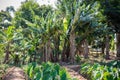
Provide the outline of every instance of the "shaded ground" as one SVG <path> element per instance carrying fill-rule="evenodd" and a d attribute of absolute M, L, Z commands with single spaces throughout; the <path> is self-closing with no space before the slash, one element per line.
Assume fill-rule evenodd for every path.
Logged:
<path fill-rule="evenodd" d="M 66 68 L 66 69 L 72 78 L 76 78 L 78 80 L 88 80 L 86 79 L 81 75 L 79 74 L 80 66 L 81 65 L 76 65 L 76 64 L 74 65 L 70 65 L 66 63 L 63 63 L 62 61 L 61 65 Z"/>
<path fill-rule="evenodd" d="M 22 69 L 17 67 L 11 67 L 13 68 L 9 68 L 5 71 L 7 71 L 5 75 L 2 77 L 2 80 L 28 80 L 26 75 Z M 86 79 L 79 74 L 79 72 L 80 66 L 78 65 L 70 65 L 66 63 L 63 63 L 62 66 L 65 67 L 68 72 L 72 78 L 76 78 L 78 80 L 88 80 Z"/>
<path fill-rule="evenodd" d="M 27 77 L 22 69 L 17 67 L 11 67 L 13 68 L 8 68 L 6 73 L 2 78 L 2 80 L 28 80 Z"/>

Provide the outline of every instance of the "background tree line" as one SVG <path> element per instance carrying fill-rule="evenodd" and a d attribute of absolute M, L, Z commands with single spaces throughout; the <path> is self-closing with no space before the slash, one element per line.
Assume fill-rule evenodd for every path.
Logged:
<path fill-rule="evenodd" d="M 18 64 L 18 62 L 22 61 L 21 64 L 25 64 L 27 62 L 39 62 L 46 61 L 44 62 L 51 61 L 55 62 L 58 61 L 69 61 L 72 63 L 76 62 L 75 61 L 75 55 L 80 55 L 82 54 L 85 59 L 90 57 L 89 56 L 90 52 L 91 52 L 89 46 L 93 49 L 93 48 L 97 48 L 101 49 L 101 53 L 100 55 L 104 54 L 106 59 L 109 59 L 110 51 L 111 50 L 115 50 L 118 52 L 114 55 L 116 55 L 116 59 L 120 60 L 120 20 L 120 15 L 119 17 L 120 11 L 120 1 L 116 0 L 107 0 L 103 1 L 97 0 L 58 0 L 56 4 L 56 8 L 51 7 L 53 6 L 47 5 L 49 6 L 45 5 L 40 6 L 36 1 L 32 0 L 26 0 L 25 3 L 24 1 L 16 12 L 12 6 L 6 8 L 6 11 L 1 11 L 0 14 L 0 53 L 2 57 L 2 62 L 7 63 L 14 63 Z M 14 13 L 14 17 L 11 16 L 11 12 Z M 114 41 L 115 37 L 117 42 Z M 116 45 L 116 50 L 115 48 Z"/>

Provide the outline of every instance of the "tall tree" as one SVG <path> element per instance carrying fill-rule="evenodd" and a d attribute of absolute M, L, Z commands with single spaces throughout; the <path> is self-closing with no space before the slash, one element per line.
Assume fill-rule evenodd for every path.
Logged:
<path fill-rule="evenodd" d="M 119 35 L 120 37 L 120 15 L 119 17 L 120 11 L 120 1 L 118 0 L 108 0 L 110 1 L 106 0 L 103 2 L 102 1 L 102 5 L 104 5 L 105 16 L 106 15 L 109 22 L 110 22 L 112 29 L 113 27 L 113 33 L 114 31 L 117 35 L 116 34 L 117 42 L 117 55 L 116 55 L 119 60 L 120 58 L 120 43 L 119 45 L 120 40 L 119 37 L 120 39 Z"/>
<path fill-rule="evenodd" d="M 96 17 L 101 16 L 101 13 L 97 10 L 99 9 L 99 5 L 96 1 L 96 3 L 89 4 L 89 5 L 84 3 L 84 1 L 79 0 L 75 0 L 74 2 L 70 0 L 68 1 L 64 0 L 60 0 L 58 1 L 60 6 L 60 7 L 58 6 L 62 13 L 66 14 L 64 15 L 63 15 L 66 19 L 68 23 L 67 26 L 68 26 L 69 44 L 70 42 L 70 60 L 73 64 L 74 60 L 74 58 L 76 50 L 76 37 L 78 32 L 79 32 L 81 31 L 76 32 L 76 30 L 81 29 L 85 29 L 86 31 L 85 30 L 86 34 L 85 32 L 86 35 L 84 36 L 88 37 L 86 36 L 90 34 L 88 33 L 92 33 L 94 30 L 94 28 L 98 26 L 97 21 L 100 20 Z M 87 44 L 88 47 L 87 43 L 86 43 L 85 44 L 85 48 Z M 92 31 L 89 30 L 91 29 Z M 88 50 L 87 47 L 86 49 Z M 85 39 L 85 43 L 86 41 Z M 95 17 L 97 18 L 94 18 Z"/>
<path fill-rule="evenodd" d="M 0 28 L 6 28 L 11 25 L 11 22 L 12 18 L 9 12 L 7 11 L 5 11 L 1 10 L 0 15 Z"/>
<path fill-rule="evenodd" d="M 59 13 L 60 12 L 54 9 L 51 6 L 47 5 L 49 6 L 44 5 L 40 6 L 35 2 L 30 0 L 31 1 L 27 1 L 23 3 L 18 11 L 16 12 L 14 21 L 15 23 L 16 28 L 21 27 L 25 30 L 22 31 L 25 31 L 25 35 L 23 32 L 24 37 L 29 38 L 31 40 L 31 44 L 32 44 L 34 48 L 29 50 L 32 55 L 31 56 L 30 60 L 32 60 L 32 56 L 36 55 L 36 53 L 40 53 L 37 51 L 41 51 L 42 55 L 44 59 L 42 60 L 47 61 L 51 60 L 53 61 L 57 61 L 59 57 L 58 55 L 59 53 L 60 37 L 62 32 L 61 31 L 62 28 L 60 24 L 62 20 L 61 19 L 59 15 L 58 15 Z M 27 35 L 26 33 L 27 31 Z"/>

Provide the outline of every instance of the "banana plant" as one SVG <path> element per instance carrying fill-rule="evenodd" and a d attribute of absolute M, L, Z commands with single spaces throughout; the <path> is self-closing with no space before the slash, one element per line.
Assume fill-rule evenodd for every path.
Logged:
<path fill-rule="evenodd" d="M 84 1 L 78 0 L 74 0 L 74 2 L 71 0 L 67 1 L 69 0 L 58 0 L 60 6 L 57 7 L 61 10 L 61 12 L 65 14 L 66 15 L 63 15 L 67 21 L 66 21 L 68 28 L 69 32 L 68 30 L 69 34 L 68 32 L 69 36 L 70 48 L 70 61 L 73 62 L 74 62 L 74 57 L 76 50 L 76 37 L 80 37 L 82 32 L 82 35 L 83 33 L 85 37 L 87 37 L 90 33 L 94 32 L 94 31 L 99 25 L 99 21 L 103 19 L 100 19 L 97 17 L 102 16 L 100 11 L 99 10 L 100 5 L 99 4 L 98 2 L 93 3 L 89 4 L 85 4 Z M 89 54 L 87 53 L 89 52 L 85 53 L 85 54 Z M 86 40 L 85 40 L 85 42 L 88 41 Z M 84 33 L 83 31 L 84 29 Z M 79 32 L 79 36 L 78 34 Z M 88 38 L 84 38 L 86 39 Z M 88 43 L 84 43 L 86 44 Z"/>
<path fill-rule="evenodd" d="M 0 44 L 3 45 L 4 45 L 3 48 L 5 54 L 4 63 L 6 63 L 9 59 L 9 55 L 11 54 L 11 50 L 10 46 L 11 48 L 11 43 L 13 43 L 14 31 L 15 27 L 13 26 L 9 26 L 7 29 L 1 30 L 1 35 L 0 33 L 1 39 L 1 43 Z"/>
<path fill-rule="evenodd" d="M 0 31 L 0 37 L 1 35 L 0 41 L 0 45 L 2 46 L 0 46 L 2 54 L 5 53 L 4 62 L 4 63 L 8 63 L 10 61 L 8 60 L 13 60 L 14 63 L 15 61 L 15 56 L 19 54 L 15 54 L 18 53 L 22 53 L 26 50 L 28 50 L 30 45 L 28 47 L 28 43 L 29 41 L 25 38 L 24 38 L 22 33 L 23 29 L 21 28 L 17 29 L 16 30 L 14 26 L 10 26 L 6 29 L 4 29 Z M 11 59 L 9 59 L 10 57 L 11 54 Z M 20 56 L 22 55 L 24 54 L 20 54 Z"/>
<path fill-rule="evenodd" d="M 45 61 L 48 61 L 50 59 L 50 55 L 52 52 L 51 53 L 51 48 L 52 48 L 57 52 L 54 53 L 56 54 L 52 56 L 54 57 L 54 56 L 58 58 L 59 57 L 57 51 L 59 50 L 59 47 L 60 44 L 58 42 L 56 45 L 56 41 L 59 41 L 58 36 L 59 38 L 62 33 L 62 29 L 60 25 L 60 24 L 62 20 L 60 19 L 61 20 L 57 19 L 60 17 L 54 13 L 57 13 L 55 12 L 51 13 L 50 11 L 45 18 L 43 17 L 38 17 L 41 23 L 40 25 L 37 25 L 37 22 L 33 23 L 29 22 L 29 21 L 22 18 L 29 27 L 26 29 L 29 29 L 31 32 L 34 37 L 32 38 L 33 40 L 37 39 L 40 41 L 36 42 L 39 44 L 39 48 L 45 47 L 46 52 L 44 54 Z M 57 39 L 54 41 L 52 40 Z M 56 50 L 54 49 L 58 49 L 58 50 Z M 37 16 L 36 14 L 35 16 Z M 52 46 L 53 43 L 53 47 Z M 57 48 L 56 46 L 57 44 Z M 55 15 L 52 15 L 53 14 Z"/>

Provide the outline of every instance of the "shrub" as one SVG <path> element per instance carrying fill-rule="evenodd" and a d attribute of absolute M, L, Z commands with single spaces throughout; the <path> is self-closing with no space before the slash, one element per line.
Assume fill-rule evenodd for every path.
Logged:
<path fill-rule="evenodd" d="M 89 75 L 87 76 L 92 80 L 120 80 L 120 70 L 117 66 L 117 68 L 112 66 L 109 67 L 105 65 L 101 65 L 97 63 L 94 63 L 94 65 L 88 64 L 90 63 L 86 63 L 81 66 L 81 71 L 79 71 L 83 74 Z"/>
<path fill-rule="evenodd" d="M 48 62 L 47 63 L 43 63 L 40 65 L 35 64 L 37 63 L 30 63 L 28 66 L 24 67 L 25 72 L 26 72 L 29 78 L 29 79 L 34 80 L 71 80 L 67 72 L 64 68 L 61 68 L 59 64 L 56 64 Z"/>

